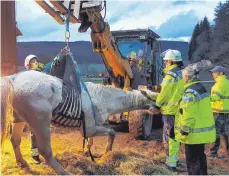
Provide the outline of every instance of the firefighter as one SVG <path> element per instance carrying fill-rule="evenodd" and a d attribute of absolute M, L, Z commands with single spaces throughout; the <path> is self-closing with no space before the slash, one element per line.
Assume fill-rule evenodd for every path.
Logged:
<path fill-rule="evenodd" d="M 143 58 L 142 58 L 138 60 L 138 66 L 139 70 L 144 72 L 144 62 Z"/>
<path fill-rule="evenodd" d="M 138 53 L 138 67 L 140 71 L 144 70 L 144 56 L 143 56 L 144 54 L 143 50 L 139 50 Z"/>
<path fill-rule="evenodd" d="M 31 70 L 42 71 L 44 68 L 44 64 L 40 63 L 39 62 L 38 57 L 34 55 L 28 55 L 25 60 L 24 65 L 26 68 L 26 70 Z M 31 148 L 31 152 L 32 158 L 37 162 L 35 163 L 40 163 L 40 160 L 38 151 L 36 138 L 34 134 L 32 132 L 31 134 L 31 141 L 32 145 Z M 13 132 L 17 133 L 16 132 L 14 129 L 17 129 L 16 125 L 18 126 L 22 125 L 26 125 L 25 124 L 22 120 L 18 118 L 16 113 L 14 111 L 14 121 L 12 127 L 13 125 Z"/>
<path fill-rule="evenodd" d="M 25 60 L 24 67 L 25 65 L 26 69 L 32 70 L 41 71 L 44 69 L 44 64 L 39 62 L 38 57 L 34 55 L 28 55 Z"/>
<path fill-rule="evenodd" d="M 136 59 L 132 57 L 132 58 L 129 59 L 131 69 L 134 76 L 134 77 L 135 78 L 131 79 L 130 84 L 131 89 L 135 89 L 136 90 L 138 89 L 139 81 L 140 81 L 139 78 L 139 74 L 140 76 L 139 70 L 137 66 L 137 61 Z"/>
<path fill-rule="evenodd" d="M 221 66 L 216 66 L 211 70 L 213 77 L 216 82 L 213 87 L 212 86 L 211 93 L 212 109 L 214 113 L 216 126 L 216 133 L 217 135 L 215 144 L 214 144 L 210 150 L 210 156 L 213 157 L 218 157 L 217 153 L 220 145 L 220 135 L 221 135 L 221 139 L 225 140 L 221 142 L 224 142 L 224 149 L 223 153 L 229 156 L 228 146 L 229 132 L 229 80 L 226 78 L 225 73 L 225 68 Z M 223 138 L 224 135 L 227 138 Z"/>
<path fill-rule="evenodd" d="M 165 65 L 164 73 L 165 75 L 161 84 L 161 91 L 157 97 L 156 102 L 154 106 L 150 107 L 149 111 L 150 110 L 152 114 L 157 114 L 161 112 L 163 120 L 163 142 L 166 153 L 166 161 L 165 166 L 172 171 L 176 171 L 177 164 L 178 160 L 179 148 L 179 142 L 175 140 L 174 131 L 174 127 L 175 115 L 178 109 L 178 103 L 182 96 L 184 87 L 184 83 L 182 77 L 182 72 L 183 66 L 181 54 L 178 50 L 173 50 L 169 49 L 162 53 L 161 57 L 163 58 Z"/>
<path fill-rule="evenodd" d="M 134 76 L 132 80 L 131 78 L 130 85 L 131 89 L 133 89 L 138 90 L 138 86 L 141 85 L 146 85 L 147 81 L 143 71 L 139 70 L 137 63 L 137 59 L 131 58 L 130 59 L 130 66 L 133 74 Z"/>
<path fill-rule="evenodd" d="M 42 64 L 44 63 L 39 62 L 38 56 L 30 54 L 32 55 L 28 55 L 25 60 L 24 65 L 26 69 L 25 71 L 32 70 L 41 71 L 45 72 L 46 67 L 48 69 L 50 65 L 53 62 L 51 62 L 46 65 Z M 14 111 L 14 120 L 12 124 L 12 132 L 13 136 L 18 135 L 22 132 L 17 130 L 22 129 L 25 125 L 25 122 L 20 119 Z M 40 163 L 40 160 L 38 151 L 36 138 L 34 134 L 32 132 L 31 135 L 31 144 L 32 142 L 31 150 L 31 154 L 33 159 L 38 163 Z M 67 55 L 71 53 L 69 48 L 67 47 L 63 49 L 62 49 L 60 53 L 58 54 L 63 55 Z M 17 75 L 16 73 L 12 78 L 14 80 Z"/>
<path fill-rule="evenodd" d="M 32 55 L 28 55 L 25 60 L 24 67 L 25 65 L 26 69 L 31 70 L 42 71 L 44 68 L 44 64 L 39 62 L 39 60 L 37 56 L 30 54 Z M 40 163 L 41 162 L 39 156 L 38 148 L 37 143 L 36 137 L 31 131 L 31 155 L 34 160 L 38 163 Z"/>
<path fill-rule="evenodd" d="M 192 67 L 186 67 L 183 73 L 183 77 L 185 85 L 184 86 L 184 93 L 180 102 L 179 103 L 179 109 L 177 117 L 176 115 L 175 130 L 175 136 L 178 141 L 185 144 L 185 150 L 187 169 L 189 175 L 207 175 L 207 163 L 206 156 L 204 152 L 205 148 L 205 144 L 211 143 L 215 141 L 216 135 L 215 124 L 213 114 L 211 109 L 210 96 L 206 89 L 199 81 L 196 77 L 197 73 Z"/>
<path fill-rule="evenodd" d="M 44 64 L 38 62 L 38 57 L 34 55 L 28 55 L 25 60 L 24 65 L 26 68 L 27 69 L 23 71 L 32 70 L 42 71 L 44 68 Z M 16 136 L 23 132 L 20 130 L 24 129 L 25 125 L 25 122 L 18 117 L 15 111 L 14 114 L 14 119 L 12 125 L 12 136 Z M 32 158 L 37 162 L 35 163 L 40 163 L 39 155 L 38 151 L 37 144 L 35 136 L 31 133 L 31 140 L 32 144 L 31 151 Z M 16 74 L 11 78 L 14 79 L 18 75 Z"/>
<path fill-rule="evenodd" d="M 129 58 L 133 59 L 137 59 L 137 55 L 135 51 L 131 51 L 128 56 L 129 56 Z"/>

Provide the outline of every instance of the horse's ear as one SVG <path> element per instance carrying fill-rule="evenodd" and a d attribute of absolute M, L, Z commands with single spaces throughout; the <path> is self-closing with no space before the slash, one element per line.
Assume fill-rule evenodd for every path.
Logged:
<path fill-rule="evenodd" d="M 148 95 L 145 90 L 140 90 L 141 94 L 147 98 L 150 99 Z"/>

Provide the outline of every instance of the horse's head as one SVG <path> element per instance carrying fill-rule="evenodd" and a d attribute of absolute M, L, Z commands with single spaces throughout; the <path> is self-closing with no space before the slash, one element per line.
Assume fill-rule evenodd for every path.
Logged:
<path fill-rule="evenodd" d="M 144 96 L 140 91 L 136 90 L 130 91 L 126 91 L 121 89 L 108 86 L 104 86 L 96 84 L 90 83 L 85 84 L 87 85 L 89 92 L 92 98 L 93 101 L 94 99 L 96 104 L 97 102 L 99 109 L 101 106 L 101 108 L 103 112 L 106 108 L 108 112 L 108 114 L 113 113 L 117 113 L 125 111 L 144 108 L 145 106 L 150 104 L 152 105 L 155 101 L 156 95 L 159 93 L 153 93 L 155 92 L 150 93 L 150 91 L 146 90 L 146 94 Z"/>

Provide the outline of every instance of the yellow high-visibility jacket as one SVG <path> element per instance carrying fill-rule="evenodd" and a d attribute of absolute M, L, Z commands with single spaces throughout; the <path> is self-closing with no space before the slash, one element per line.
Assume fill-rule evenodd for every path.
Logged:
<path fill-rule="evenodd" d="M 181 98 L 183 94 L 184 88 L 184 82 L 182 78 L 182 69 L 180 68 L 175 64 L 169 67 L 164 69 L 164 73 L 165 75 L 161 84 L 161 91 L 158 96 L 155 103 L 156 107 L 156 108 L 160 108 L 162 114 L 167 115 L 175 115 L 177 110 L 178 103 Z"/>
<path fill-rule="evenodd" d="M 212 88 L 211 90 L 211 94 L 212 108 L 213 112 L 220 113 L 229 113 L 229 81 L 226 77 L 225 75 L 222 75 L 216 78 L 216 82 Z"/>
<path fill-rule="evenodd" d="M 216 134 L 215 123 L 213 113 L 211 107 L 210 95 L 202 84 L 198 82 L 191 82 L 185 85 L 185 91 L 183 96 L 179 104 L 179 110 L 175 120 L 175 138 L 182 143 L 189 144 L 203 144 L 210 143 L 214 142 L 216 138 Z M 186 135 L 182 135 L 181 131 L 186 133 Z"/>

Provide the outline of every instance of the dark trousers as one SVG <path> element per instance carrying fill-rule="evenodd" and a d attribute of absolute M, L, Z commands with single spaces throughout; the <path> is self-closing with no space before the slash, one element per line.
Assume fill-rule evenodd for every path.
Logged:
<path fill-rule="evenodd" d="M 32 143 L 31 149 L 39 147 L 37 145 L 37 143 L 36 136 L 31 132 L 31 145 Z"/>
<path fill-rule="evenodd" d="M 228 151 L 229 145 L 229 114 L 226 114 L 214 113 L 215 118 L 216 134 L 216 140 L 214 144 L 210 150 L 212 154 L 217 154 L 218 151 L 220 146 L 220 136 L 225 136 L 225 138 L 221 138 L 222 139 L 226 140 L 224 141 L 223 142 L 227 145 L 223 147 L 225 148 L 224 149 L 226 153 L 226 149 L 228 154 L 229 154 L 229 149 Z M 227 137 L 227 141 L 226 139 Z"/>
<path fill-rule="evenodd" d="M 185 149 L 186 161 L 188 173 L 190 175 L 207 175 L 207 163 L 206 156 L 204 152 L 205 148 L 205 144 L 192 144 L 194 145 L 185 144 Z"/>
<path fill-rule="evenodd" d="M 39 157 L 38 147 L 36 137 L 31 131 L 31 145 L 32 143 L 31 149 L 31 153 L 32 157 Z"/>

